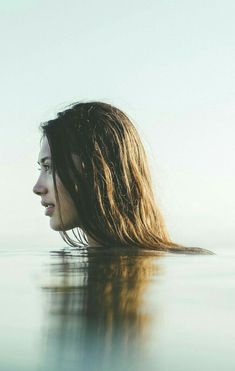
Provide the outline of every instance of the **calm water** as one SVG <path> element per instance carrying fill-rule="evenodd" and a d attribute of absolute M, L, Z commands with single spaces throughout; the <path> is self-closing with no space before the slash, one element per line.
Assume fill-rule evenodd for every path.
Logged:
<path fill-rule="evenodd" d="M 6 371 L 63 370 L 87 370 L 108 371 L 112 370 L 207 371 L 235 370 L 235 252 L 231 249 L 216 256 L 200 256 L 172 255 L 160 256 L 143 254 L 139 255 L 105 251 L 72 253 L 38 251 L 34 252 L 24 251 L 0 250 L 0 282 L 1 296 L 0 319 L 0 370 Z"/>

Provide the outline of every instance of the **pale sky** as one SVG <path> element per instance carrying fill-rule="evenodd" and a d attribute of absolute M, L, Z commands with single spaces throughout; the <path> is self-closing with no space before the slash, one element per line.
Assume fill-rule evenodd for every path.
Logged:
<path fill-rule="evenodd" d="M 235 4 L 234 0 L 168 1 L 88 0 L 26 1 L 0 0 L 1 76 L 1 157 L 1 247 L 40 248 L 61 247 L 65 245 L 58 234 L 50 229 L 49 222 L 40 203 L 40 198 L 31 193 L 38 174 L 36 162 L 38 157 L 40 134 L 38 130 L 39 123 L 52 117 L 67 104 L 81 100 L 102 100 L 118 106 L 134 119 L 148 154 L 157 196 L 169 231 L 175 242 L 218 250 L 222 248 L 235 247 L 235 199 L 234 195 L 235 183 L 235 122 L 235 28 L 234 24 Z"/>

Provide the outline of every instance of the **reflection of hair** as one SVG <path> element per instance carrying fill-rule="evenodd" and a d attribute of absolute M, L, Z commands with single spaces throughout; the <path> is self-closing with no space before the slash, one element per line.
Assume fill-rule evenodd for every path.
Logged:
<path fill-rule="evenodd" d="M 157 325 L 160 314 L 158 304 L 153 310 L 151 299 L 146 296 L 146 290 L 164 274 L 162 267 L 159 263 L 157 252 L 150 253 L 141 249 L 119 249 L 96 249 L 75 253 L 69 251 L 53 252 L 53 262 L 50 266 L 49 276 L 43 286 L 45 297 L 47 301 L 45 306 L 50 312 L 54 319 L 49 322 L 47 345 L 57 348 L 52 342 L 59 342 L 63 354 L 69 351 L 70 359 L 76 360 L 77 369 L 86 370 L 111 370 L 117 362 L 113 362 L 118 358 L 118 368 L 135 370 L 144 368 L 135 367 L 143 360 L 138 357 L 140 348 L 144 355 L 148 345 L 149 332 L 151 328 L 152 320 Z M 92 362 L 93 367 L 87 367 Z M 67 359 L 65 356 L 60 359 Z"/>
<path fill-rule="evenodd" d="M 124 113 L 114 106 L 99 102 L 90 102 L 88 103 L 75 103 L 66 110 L 59 113 L 56 118 L 41 125 L 43 133 L 47 137 L 51 150 L 53 173 L 56 195 L 58 200 L 55 173 L 57 174 L 70 195 L 77 209 L 81 224 L 81 228 L 93 238 L 103 245 L 122 246 L 128 246 L 132 245 L 159 250 L 198 252 L 199 249 L 186 249 L 170 241 L 162 216 L 154 200 L 150 175 L 145 152 L 137 131 L 131 121 Z M 74 246 L 78 245 L 63 230 L 62 235 L 66 242 Z M 77 240 L 83 244 L 82 237 L 87 241 L 86 236 L 78 231 Z M 76 162 L 75 157 L 71 154 L 77 154 L 80 162 L 80 169 Z"/>

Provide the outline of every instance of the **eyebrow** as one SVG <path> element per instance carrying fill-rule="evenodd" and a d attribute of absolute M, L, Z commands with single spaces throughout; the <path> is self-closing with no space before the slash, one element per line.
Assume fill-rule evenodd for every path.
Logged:
<path fill-rule="evenodd" d="M 40 165 L 40 162 L 42 164 L 48 159 L 52 160 L 51 159 L 51 157 L 47 156 L 45 157 L 43 157 L 40 161 L 36 162 Z"/>

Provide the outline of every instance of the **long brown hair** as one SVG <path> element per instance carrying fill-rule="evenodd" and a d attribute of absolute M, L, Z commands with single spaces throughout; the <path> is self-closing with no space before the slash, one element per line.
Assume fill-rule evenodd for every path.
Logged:
<path fill-rule="evenodd" d="M 41 125 L 43 133 L 47 137 L 51 151 L 54 184 L 58 203 L 58 195 L 55 174 L 57 174 L 73 200 L 81 220 L 82 230 L 77 229 L 77 233 L 73 230 L 76 240 L 71 239 L 64 229 L 61 233 L 66 242 L 73 246 L 79 246 L 87 244 L 86 233 L 103 246 L 118 246 L 127 247 L 131 246 L 162 251 L 172 251 L 194 253 L 208 253 L 207 250 L 196 248 L 186 248 L 170 241 L 162 215 L 157 205 L 152 188 L 152 183 L 145 151 L 135 127 L 125 113 L 112 105 L 100 102 L 88 102 L 86 103 L 76 103 L 70 106 L 64 111 L 58 113 L 56 118 Z M 73 155 L 78 155 L 80 165 L 79 169 Z"/>

